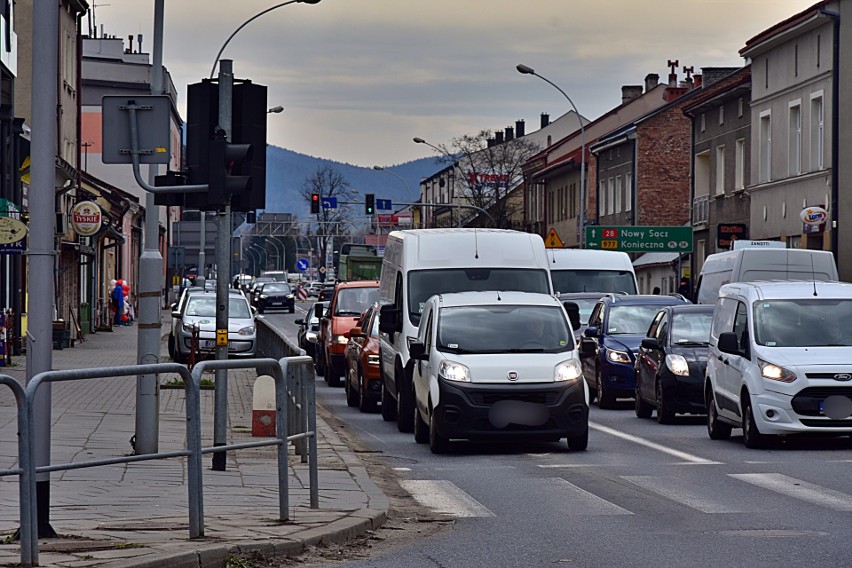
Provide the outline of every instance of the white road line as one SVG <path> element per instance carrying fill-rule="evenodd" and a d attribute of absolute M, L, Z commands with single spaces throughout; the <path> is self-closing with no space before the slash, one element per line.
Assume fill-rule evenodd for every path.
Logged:
<path fill-rule="evenodd" d="M 400 480 L 401 486 L 423 505 L 432 509 L 436 512 L 442 513 L 456 517 L 492 517 L 496 515 L 469 495 L 447 480 Z"/>
<path fill-rule="evenodd" d="M 537 467 L 544 469 L 576 468 L 587 468 L 610 467 L 619 467 L 624 464 L 539 464 Z"/>
<path fill-rule="evenodd" d="M 681 504 L 705 513 L 739 513 L 747 511 L 740 508 L 732 507 L 700 496 L 689 490 L 675 487 L 670 479 L 651 476 L 621 476 L 622 478 L 650 491 Z"/>
<path fill-rule="evenodd" d="M 645 439 L 634 435 L 628 434 L 612 428 L 596 423 L 589 421 L 589 427 L 594 429 L 655 450 L 665 453 L 694 464 L 711 465 L 718 465 L 724 462 L 710 460 L 685 452 L 680 451 Z"/>
<path fill-rule="evenodd" d="M 841 492 L 826 488 L 777 473 L 763 473 L 761 474 L 727 474 L 732 477 L 763 488 L 794 498 L 839 511 L 852 511 L 852 496 Z"/>
<path fill-rule="evenodd" d="M 534 482 L 545 486 L 546 491 L 551 492 L 555 499 L 557 494 L 566 494 L 570 500 L 563 509 L 564 514 L 569 515 L 632 515 L 633 513 L 587 491 L 559 477 L 554 478 L 545 478 Z"/>

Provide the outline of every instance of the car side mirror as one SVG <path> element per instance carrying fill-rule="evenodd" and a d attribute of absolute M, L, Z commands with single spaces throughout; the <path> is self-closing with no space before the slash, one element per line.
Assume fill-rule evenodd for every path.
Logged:
<path fill-rule="evenodd" d="M 358 327 L 353 327 L 355 328 L 350 329 L 348 333 L 350 338 L 356 338 L 365 337 L 365 334 L 363 332 L 362 328 Z"/>
<path fill-rule="evenodd" d="M 656 338 L 651 337 L 647 337 L 642 339 L 641 346 L 646 349 L 653 350 L 659 350 L 660 346 Z"/>
<path fill-rule="evenodd" d="M 740 348 L 737 336 L 734 332 L 722 332 L 719 336 L 717 347 L 718 347 L 719 351 L 725 353 L 740 356 L 744 354 Z"/>
<path fill-rule="evenodd" d="M 581 358 L 586 358 L 591 357 L 595 355 L 596 346 L 594 342 L 586 338 L 581 338 L 579 349 Z"/>
<path fill-rule="evenodd" d="M 591 326 L 585 329 L 583 333 L 584 337 L 595 337 L 599 334 L 598 333 L 597 327 Z"/>
<path fill-rule="evenodd" d="M 174 319 L 180 319 L 181 317 L 181 316 L 180 312 L 176 311 L 172 311 L 171 314 Z"/>
<path fill-rule="evenodd" d="M 569 319 L 572 329 L 576 330 L 581 327 L 580 314 L 580 310 L 579 305 L 575 302 L 565 301 L 563 305 L 568 315 Z"/>
<path fill-rule="evenodd" d="M 176 311 L 177 309 L 177 303 L 173 303 L 170 305 L 170 309 L 173 311 Z"/>
<path fill-rule="evenodd" d="M 324 307 L 321 305 L 317 305 L 314 307 L 314 311 L 315 317 L 316 317 L 320 319 L 323 317 L 323 311 Z"/>
<path fill-rule="evenodd" d="M 388 304 L 381 306 L 380 311 L 379 330 L 384 333 L 394 333 L 402 330 L 402 323 L 400 319 L 400 311 L 391 304 Z"/>
<path fill-rule="evenodd" d="M 300 326 L 305 324 L 305 320 L 301 318 L 295 320 L 294 323 L 295 324 Z"/>
<path fill-rule="evenodd" d="M 408 345 L 410 358 L 415 360 L 424 361 L 428 360 L 428 356 L 426 352 L 425 346 L 422 342 L 414 341 Z"/>

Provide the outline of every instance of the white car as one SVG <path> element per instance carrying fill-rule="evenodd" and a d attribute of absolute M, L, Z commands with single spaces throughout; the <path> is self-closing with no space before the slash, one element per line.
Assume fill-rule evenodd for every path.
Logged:
<path fill-rule="evenodd" d="M 175 361 L 186 362 L 192 349 L 192 339 L 193 329 L 197 324 L 199 331 L 197 353 L 208 354 L 214 351 L 216 346 L 216 294 L 208 292 L 190 294 L 177 316 L 180 324 L 176 326 L 175 343 Z M 254 357 L 256 353 L 256 323 L 254 310 L 242 294 L 229 294 L 228 347 L 229 356 Z"/>
<path fill-rule="evenodd" d="M 585 450 L 588 443 L 589 390 L 583 378 L 578 350 L 566 310 L 556 297 L 538 293 L 484 291 L 434 295 L 425 303 L 416 339 L 409 346 L 413 367 L 415 440 L 420 443 L 428 442 L 433 453 L 446 453 L 451 438 L 480 439 L 521 438 L 548 440 L 566 438 L 570 450 Z"/>

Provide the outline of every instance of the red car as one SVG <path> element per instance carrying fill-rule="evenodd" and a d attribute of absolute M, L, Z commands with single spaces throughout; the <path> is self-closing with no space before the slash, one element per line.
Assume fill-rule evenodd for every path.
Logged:
<path fill-rule="evenodd" d="M 355 327 L 348 332 L 349 340 L 345 350 L 346 369 L 345 380 L 345 388 L 347 404 L 351 407 L 357 406 L 361 412 L 374 412 L 380 399 L 382 382 L 380 367 L 378 327 L 379 313 L 377 302 L 366 310 L 357 323 Z"/>

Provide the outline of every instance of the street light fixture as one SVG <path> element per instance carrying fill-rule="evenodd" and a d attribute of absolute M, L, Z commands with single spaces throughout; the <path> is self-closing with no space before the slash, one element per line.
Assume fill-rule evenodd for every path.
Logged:
<path fill-rule="evenodd" d="M 276 114 L 280 113 L 284 111 L 284 107 L 279 105 L 271 108 L 267 110 L 267 113 L 276 113 Z"/>
<path fill-rule="evenodd" d="M 372 169 L 378 171 L 383 171 L 392 175 L 401 181 L 405 187 L 409 198 L 412 204 L 416 202 L 420 198 L 419 194 L 415 200 L 412 193 L 410 187 L 404 178 L 392 170 L 378 165 L 374 165 Z"/>
<path fill-rule="evenodd" d="M 537 76 L 558 90 L 568 101 L 577 116 L 580 126 L 581 131 L 580 192 L 580 217 L 578 229 L 579 229 L 579 247 L 584 248 L 585 237 L 586 207 L 585 168 L 585 127 L 581 116 L 571 98 L 557 85 L 545 77 L 535 72 L 534 69 L 520 63 L 516 68 L 519 73 Z"/>

